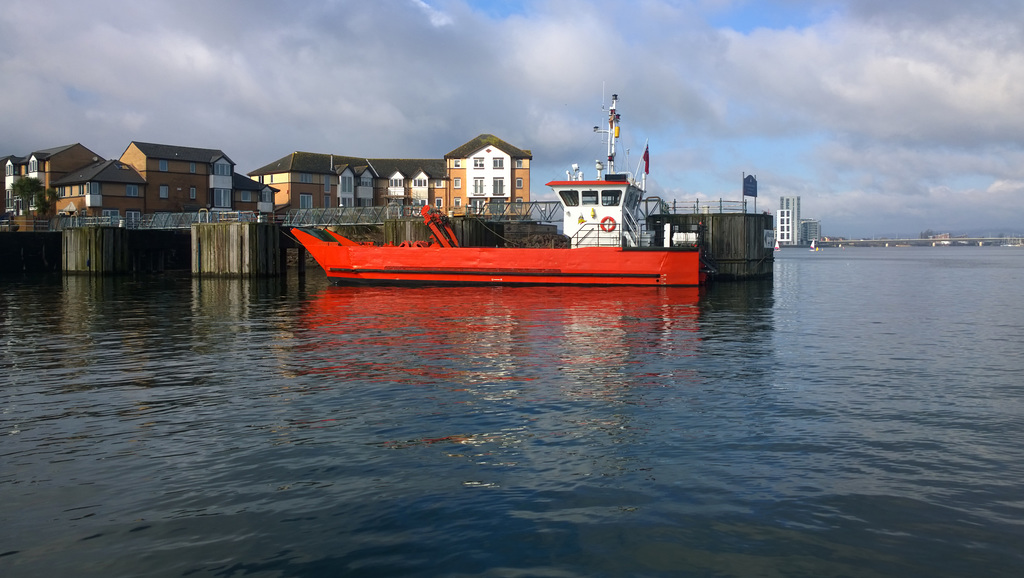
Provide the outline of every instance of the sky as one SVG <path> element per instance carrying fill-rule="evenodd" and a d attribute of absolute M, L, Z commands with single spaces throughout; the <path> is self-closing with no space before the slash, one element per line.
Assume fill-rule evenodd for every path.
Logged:
<path fill-rule="evenodd" d="M 647 193 L 671 201 L 740 200 L 743 174 L 755 174 L 760 188 L 755 210 L 775 212 L 781 196 L 800 195 L 803 217 L 821 220 L 823 235 L 916 237 L 923 231 L 975 235 L 1024 233 L 1024 3 L 1017 0 L 522 0 L 515 2 L 452 0 L 194 0 L 152 1 L 8 0 L 0 14 L 0 155 L 17 154 L 79 142 L 105 158 L 118 158 L 132 141 L 221 149 L 246 173 L 296 151 L 380 158 L 438 158 L 485 132 L 532 152 L 532 198 L 553 199 L 544 183 L 561 178 L 574 162 L 594 177 L 594 161 L 606 155 L 603 137 L 592 128 L 604 124 L 612 93 L 618 95 L 623 128 L 617 167 L 637 170 L 645 145 L 651 150 Z"/>

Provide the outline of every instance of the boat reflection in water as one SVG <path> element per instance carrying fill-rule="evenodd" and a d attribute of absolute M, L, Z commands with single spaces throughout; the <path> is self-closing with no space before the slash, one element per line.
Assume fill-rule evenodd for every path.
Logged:
<path fill-rule="evenodd" d="M 315 351 L 325 364 L 310 371 L 335 374 L 339 377 L 422 383 L 425 376 L 459 386 L 470 383 L 533 379 L 537 372 L 556 371 L 571 373 L 582 367 L 613 381 L 631 355 L 661 345 L 678 349 L 681 333 L 685 341 L 695 338 L 700 290 L 696 287 L 658 288 L 567 287 L 453 287 L 437 288 L 329 287 L 311 297 L 296 334 L 304 338 L 307 355 Z"/>
<path fill-rule="evenodd" d="M 457 423 L 473 414 L 525 412 L 538 416 L 568 411 L 557 406 L 576 401 L 618 405 L 636 396 L 638 389 L 665 387 L 666 371 L 686 372 L 671 360 L 694 354 L 699 340 L 697 330 L 701 289 L 694 287 L 656 288 L 568 287 L 456 287 L 432 288 L 355 287 L 328 287 L 309 298 L 288 354 L 302 360 L 294 372 L 312 379 L 315 388 L 376 388 L 394 416 L 404 415 L 410 425 L 408 433 L 376 441 L 382 446 L 397 447 L 436 442 L 478 444 L 516 436 L 507 420 L 485 429 L 480 422 Z M 452 422 L 425 429 L 422 419 L 429 414 Z"/>

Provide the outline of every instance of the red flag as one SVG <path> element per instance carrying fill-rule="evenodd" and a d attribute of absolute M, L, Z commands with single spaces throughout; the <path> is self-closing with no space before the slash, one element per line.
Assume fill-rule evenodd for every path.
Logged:
<path fill-rule="evenodd" d="M 645 166 L 645 174 L 649 174 L 649 146 L 645 146 L 645 151 L 643 155 L 643 159 Z"/>

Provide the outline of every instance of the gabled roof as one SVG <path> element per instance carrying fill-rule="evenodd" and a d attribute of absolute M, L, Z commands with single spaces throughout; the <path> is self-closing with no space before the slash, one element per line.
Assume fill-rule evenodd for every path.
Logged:
<path fill-rule="evenodd" d="M 532 153 L 528 150 L 520 149 L 493 135 L 489 134 L 482 134 L 445 155 L 444 159 L 460 159 L 467 158 L 472 154 L 489 146 L 497 148 L 508 154 L 514 158 L 521 158 L 532 159 Z"/>
<path fill-rule="evenodd" d="M 445 178 L 446 174 L 446 169 L 444 161 L 439 159 L 371 159 L 372 166 L 380 177 L 388 176 L 396 172 L 399 172 L 408 178 L 412 178 L 422 171 L 431 179 L 436 179 Z"/>
<path fill-rule="evenodd" d="M 279 190 L 269 185 L 265 185 L 242 174 L 235 172 L 232 175 L 232 186 L 233 190 L 245 190 L 258 191 L 262 190 L 265 186 L 269 187 L 274 191 Z"/>
<path fill-rule="evenodd" d="M 353 165 L 364 166 L 368 164 L 365 158 L 337 155 L 296 151 L 264 166 L 249 172 L 249 176 L 292 172 L 315 173 L 336 173 L 339 166 L 346 165 Z"/>
<path fill-rule="evenodd" d="M 82 168 L 71 172 L 51 184 L 55 186 L 60 186 L 78 184 L 89 182 L 123 183 L 130 184 L 146 184 L 145 179 L 131 166 L 116 160 L 108 160 L 93 163 Z"/>
<path fill-rule="evenodd" d="M 212 163 L 221 158 L 225 159 L 233 165 L 235 164 L 224 152 L 218 149 L 210 149 L 159 144 L 131 141 L 142 153 L 151 158 L 195 162 Z"/>
<path fill-rule="evenodd" d="M 55 154 L 65 151 L 75 146 L 80 143 L 74 143 L 72 144 L 34 151 L 25 158 L 30 158 L 34 156 L 39 160 L 44 160 L 49 158 Z"/>

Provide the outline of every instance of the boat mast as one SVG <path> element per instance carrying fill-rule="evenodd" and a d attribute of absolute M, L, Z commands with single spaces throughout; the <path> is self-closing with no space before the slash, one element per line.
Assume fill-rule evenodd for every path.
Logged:
<path fill-rule="evenodd" d="M 609 112 L 609 121 L 608 119 L 609 128 L 608 149 L 607 162 L 608 174 L 614 174 L 615 170 L 614 166 L 615 150 L 616 141 L 619 134 L 619 124 L 620 116 L 616 113 L 617 105 L 617 94 L 613 94 Z"/>

